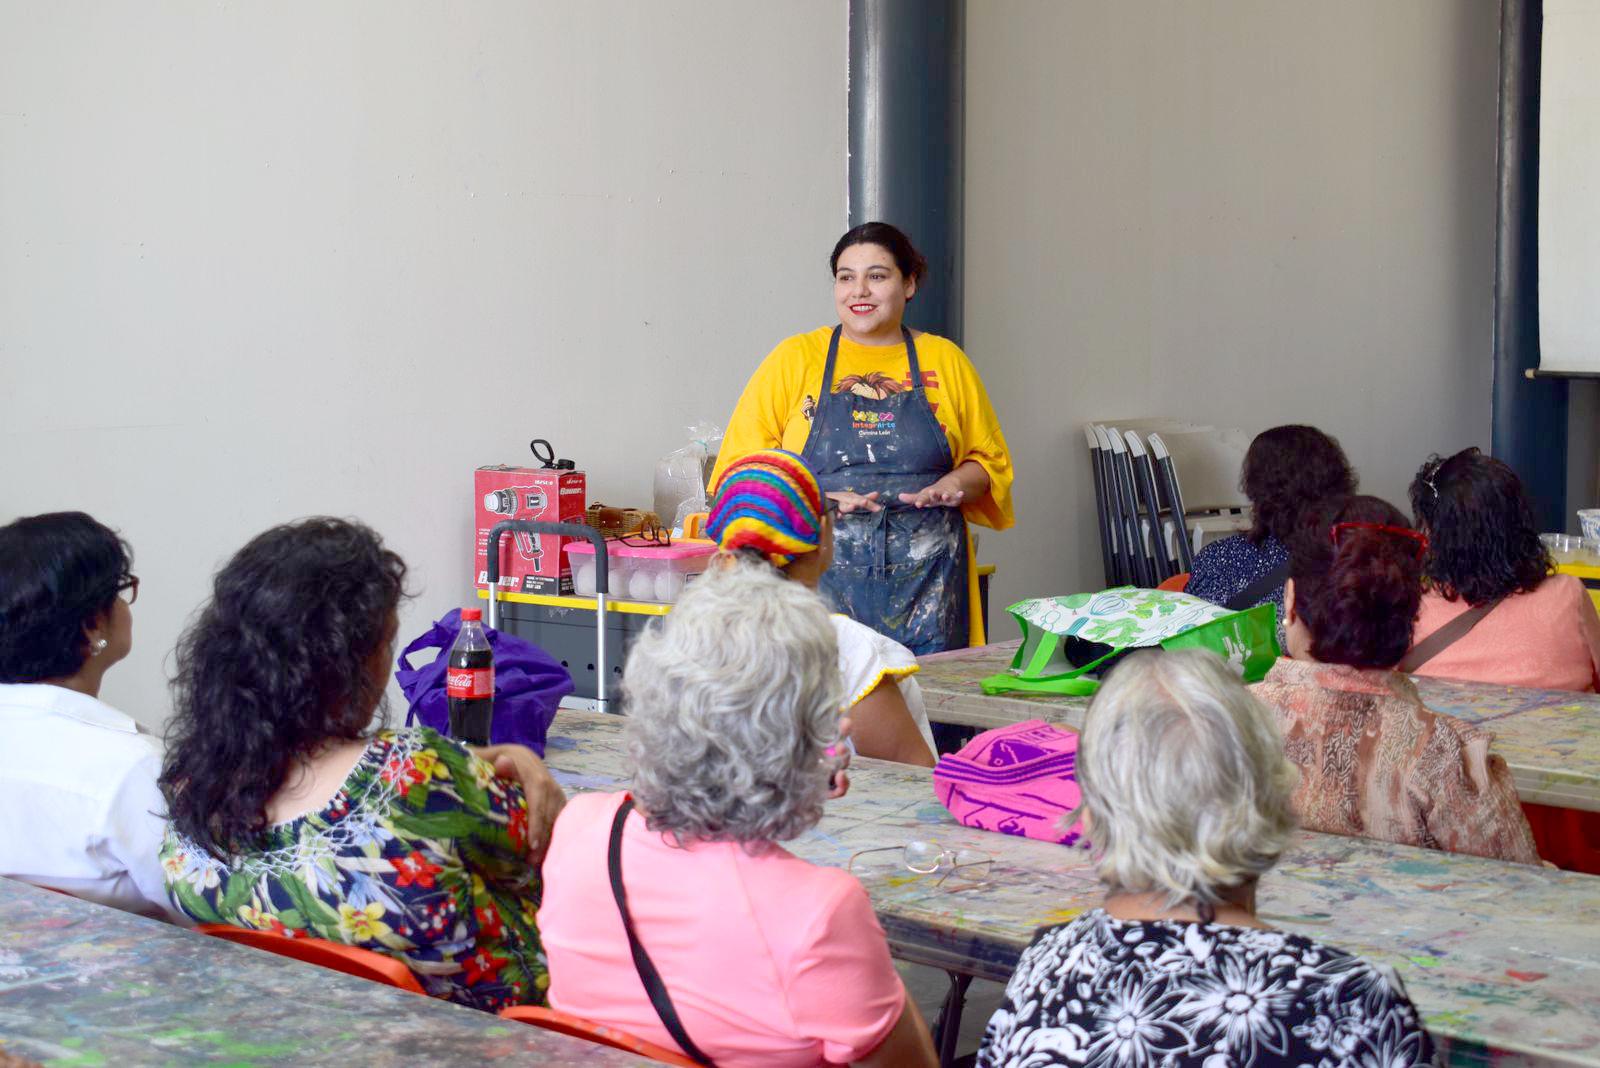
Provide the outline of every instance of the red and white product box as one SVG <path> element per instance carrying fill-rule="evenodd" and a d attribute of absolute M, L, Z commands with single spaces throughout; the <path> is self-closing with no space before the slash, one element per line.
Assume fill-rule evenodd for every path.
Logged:
<path fill-rule="evenodd" d="M 490 529 L 501 521 L 513 519 L 540 522 L 583 522 L 587 511 L 585 472 L 486 465 L 475 470 L 475 567 L 477 587 L 487 589 L 487 548 Z M 559 595 L 572 593 L 572 576 L 563 546 L 573 539 L 514 531 L 501 537 L 499 556 L 500 571 L 498 584 L 501 592 Z"/>

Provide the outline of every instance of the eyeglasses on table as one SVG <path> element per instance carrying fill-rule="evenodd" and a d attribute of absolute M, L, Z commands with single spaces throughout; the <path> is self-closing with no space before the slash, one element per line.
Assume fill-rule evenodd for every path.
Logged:
<path fill-rule="evenodd" d="M 899 864 L 907 870 L 922 875 L 940 873 L 934 885 L 942 888 L 951 875 L 960 872 L 960 882 L 949 889 L 966 889 L 981 885 L 991 870 L 994 858 L 980 851 L 948 847 L 934 840 L 913 840 L 902 846 L 889 846 L 860 850 L 851 855 L 847 864 L 847 871 L 856 872 L 858 859 L 875 854 L 899 853 Z"/>

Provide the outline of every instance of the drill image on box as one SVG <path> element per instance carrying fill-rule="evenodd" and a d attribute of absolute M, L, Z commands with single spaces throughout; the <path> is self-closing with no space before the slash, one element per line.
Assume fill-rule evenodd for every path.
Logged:
<path fill-rule="evenodd" d="M 482 503 L 484 509 L 494 515 L 509 519 L 539 520 L 544 513 L 548 501 L 543 491 L 535 487 L 514 487 L 506 489 L 498 489 L 484 495 Z M 539 535 L 518 531 L 515 536 L 518 554 L 525 560 L 533 564 L 532 570 L 537 571 L 542 548 Z"/>
<path fill-rule="evenodd" d="M 499 521 L 510 519 L 544 522 L 583 522 L 586 509 L 586 481 L 584 472 L 494 465 L 475 470 L 475 573 L 478 587 L 487 587 L 487 533 Z M 563 549 L 569 539 L 520 532 L 501 541 L 499 587 L 502 592 L 559 596 L 572 593 L 571 569 Z"/>

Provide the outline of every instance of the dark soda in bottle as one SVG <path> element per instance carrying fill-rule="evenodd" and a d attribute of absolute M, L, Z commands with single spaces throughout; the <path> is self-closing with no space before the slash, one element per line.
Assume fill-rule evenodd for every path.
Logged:
<path fill-rule="evenodd" d="M 493 711 L 494 683 L 493 655 L 481 622 L 481 609 L 466 609 L 461 612 L 462 628 L 450 652 L 447 679 L 450 736 L 468 744 L 489 745 Z"/>

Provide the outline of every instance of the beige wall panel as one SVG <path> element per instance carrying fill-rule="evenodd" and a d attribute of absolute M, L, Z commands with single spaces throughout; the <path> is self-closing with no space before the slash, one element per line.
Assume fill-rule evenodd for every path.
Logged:
<path fill-rule="evenodd" d="M 470 596 L 472 467 L 527 460 L 526 441 L 542 435 L 590 471 L 592 500 L 648 505 L 655 459 L 681 443 L 684 424 L 725 417 L 750 371 L 778 339 L 831 315 L 825 254 L 845 221 L 845 5 L 735 2 L 108 4 L 0 2 L 0 516 L 80 507 L 122 530 L 134 546 L 142 580 L 134 654 L 108 678 L 106 698 L 151 725 L 166 716 L 165 656 L 218 563 L 267 525 L 316 512 L 359 517 L 379 528 L 414 568 L 403 636 Z"/>
<path fill-rule="evenodd" d="M 986 538 L 983 557 L 1001 562 L 994 610 L 1019 597 L 1066 592 L 1102 583 L 1091 485 L 1080 426 L 1093 418 L 1168 415 L 1254 430 L 1289 421 L 1317 424 L 1339 438 L 1362 473 L 1363 488 L 1401 504 L 1411 475 L 1428 453 L 1487 443 L 1494 237 L 1498 14 L 1495 5 L 1464 0 L 1179 3 L 1132 0 L 1115 4 L 1048 0 L 968 5 L 966 343 L 988 384 L 1017 455 L 1019 528 Z"/>

